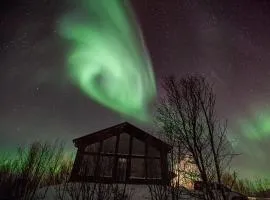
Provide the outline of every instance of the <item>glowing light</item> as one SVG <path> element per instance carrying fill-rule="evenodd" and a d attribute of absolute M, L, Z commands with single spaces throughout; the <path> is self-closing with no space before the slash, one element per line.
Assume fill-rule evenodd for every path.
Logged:
<path fill-rule="evenodd" d="M 97 102 L 120 113 L 134 117 L 141 120 L 147 120 L 148 116 L 147 111 L 147 107 L 149 103 L 156 95 L 156 89 L 154 75 L 152 70 L 151 63 L 135 21 L 128 3 L 122 3 L 117 0 L 83 0 L 76 4 L 76 9 L 64 16 L 61 21 L 60 30 L 61 36 L 72 42 L 72 50 L 68 57 L 68 72 L 76 85 L 80 87 L 83 92 Z"/>

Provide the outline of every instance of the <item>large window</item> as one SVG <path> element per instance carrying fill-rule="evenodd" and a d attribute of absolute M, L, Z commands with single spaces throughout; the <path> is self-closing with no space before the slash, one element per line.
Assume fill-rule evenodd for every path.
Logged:
<path fill-rule="evenodd" d="M 114 163 L 114 157 L 108 156 L 101 156 L 100 159 L 100 176 L 105 177 L 112 177 L 112 173 L 113 167 L 112 167 Z"/>
<path fill-rule="evenodd" d="M 129 147 L 130 135 L 126 133 L 122 133 L 121 135 L 120 133 L 119 144 L 118 153 L 121 154 L 129 154 Z"/>
<path fill-rule="evenodd" d="M 148 146 L 148 156 L 153 157 L 160 157 L 160 151 L 154 147 L 153 147 L 149 145 Z"/>
<path fill-rule="evenodd" d="M 131 178 L 145 178 L 145 161 L 144 163 L 145 159 L 143 158 L 132 158 L 131 161 Z"/>
<path fill-rule="evenodd" d="M 133 146 L 132 151 L 132 155 L 145 155 L 145 143 L 135 138 L 133 138 L 133 143 L 132 148 Z"/>
<path fill-rule="evenodd" d="M 98 160 L 98 156 L 90 155 L 83 155 L 82 159 L 82 163 L 80 167 L 79 174 L 79 175 L 84 176 L 93 176 L 95 171 L 96 168 L 97 170 Z"/>
<path fill-rule="evenodd" d="M 99 151 L 100 143 L 96 143 L 86 146 L 85 151 L 88 152 L 98 152 Z"/>
<path fill-rule="evenodd" d="M 130 135 L 126 133 L 119 134 L 119 142 L 118 149 L 116 149 L 117 140 L 117 136 L 110 137 L 101 142 L 96 143 L 89 145 L 85 148 L 85 154 L 83 155 L 82 164 L 79 171 L 79 175 L 86 176 L 93 176 L 97 175 L 103 177 L 115 177 L 119 181 L 125 181 L 130 178 L 131 179 L 161 178 L 161 170 L 160 155 L 160 151 L 148 144 L 146 150 L 146 144 L 134 137 L 131 140 Z M 130 152 L 130 141 L 132 142 L 131 155 Z M 102 147 L 100 150 L 100 145 L 102 142 Z"/>
<path fill-rule="evenodd" d="M 160 159 L 154 159 L 148 158 L 147 161 L 147 174 L 148 178 L 161 178 L 161 168 Z"/>
<path fill-rule="evenodd" d="M 114 137 L 111 137 L 103 141 L 103 148 L 101 152 L 108 153 L 115 153 L 116 143 L 116 136 L 112 136 Z"/>
<path fill-rule="evenodd" d="M 127 163 L 127 159 L 123 158 L 119 158 L 118 161 L 117 170 L 117 174 L 116 176 L 117 180 L 121 181 L 125 181 L 126 179 Z"/>

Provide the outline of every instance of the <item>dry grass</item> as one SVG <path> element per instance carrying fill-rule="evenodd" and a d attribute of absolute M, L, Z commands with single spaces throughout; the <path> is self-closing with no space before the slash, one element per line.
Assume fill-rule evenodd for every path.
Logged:
<path fill-rule="evenodd" d="M 57 141 L 52 144 L 48 143 L 35 142 L 24 148 L 21 147 L 17 149 L 16 155 L 12 157 L 5 155 L 0 156 L 0 199 L 12 200 L 10 199 L 31 200 L 46 199 L 50 186 L 53 186 L 56 190 L 54 199 L 62 200 L 67 198 L 73 200 L 85 200 L 83 199 L 92 200 L 126 200 L 130 199 L 131 194 L 126 190 L 126 186 L 122 187 L 117 185 L 81 182 L 82 183 L 73 183 L 69 182 L 69 178 L 73 164 L 73 155 L 65 155 L 63 143 Z"/>
<path fill-rule="evenodd" d="M 223 178 L 223 180 L 224 184 L 232 188 L 232 190 L 243 194 L 247 196 L 267 197 L 268 196 L 269 198 L 270 183 L 270 179 L 264 178 L 266 179 L 258 178 L 254 180 L 244 179 L 237 178 L 233 175 L 229 174 L 225 174 L 225 175 Z"/>
<path fill-rule="evenodd" d="M 63 182 L 69 174 L 73 163 L 71 155 L 68 159 L 64 156 L 64 144 L 57 141 L 52 144 L 47 143 L 35 142 L 26 147 L 22 148 L 23 147 L 18 148 L 15 156 L 2 155 L 0 158 L 0 198 L 11 199 L 25 199 L 29 200 L 36 199 L 43 199 L 45 195 L 46 189 L 42 195 L 40 193 L 37 197 L 37 191 L 39 188 Z"/>

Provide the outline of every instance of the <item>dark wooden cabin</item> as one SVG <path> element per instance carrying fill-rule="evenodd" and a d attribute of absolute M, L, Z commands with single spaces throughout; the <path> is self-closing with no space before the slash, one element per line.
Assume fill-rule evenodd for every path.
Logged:
<path fill-rule="evenodd" d="M 171 150 L 171 146 L 157 138 L 134 126 L 126 122 L 120 124 L 73 140 L 74 144 L 78 148 L 71 175 L 70 181 L 86 181 L 91 182 L 114 183 L 143 184 L 168 184 L 170 181 L 168 169 L 167 156 L 168 152 Z"/>

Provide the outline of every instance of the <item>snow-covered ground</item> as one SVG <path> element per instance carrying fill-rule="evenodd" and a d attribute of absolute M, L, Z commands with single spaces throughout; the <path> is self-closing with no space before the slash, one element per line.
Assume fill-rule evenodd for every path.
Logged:
<path fill-rule="evenodd" d="M 69 191 L 76 193 L 76 187 L 77 189 L 81 186 L 79 183 L 75 184 L 76 183 L 72 183 L 65 186 L 63 185 L 59 185 L 51 186 L 48 188 L 43 188 L 38 191 L 39 194 L 44 194 L 44 191 L 47 190 L 45 198 L 47 200 L 74 200 L 68 194 L 68 192 L 62 192 L 65 191 L 65 188 L 69 188 Z M 151 200 L 151 197 L 148 185 L 132 185 L 128 184 L 127 186 L 126 184 L 126 193 L 131 194 L 131 200 Z M 197 200 L 197 198 L 187 195 L 182 195 L 182 199 Z M 229 197 L 230 195 L 229 199 L 232 199 L 240 194 L 234 192 L 230 192 Z M 258 199 L 270 199 L 268 198 L 251 198 L 251 197 L 247 199 L 249 199 L 253 200 Z M 59 194 L 63 195 L 61 199 L 57 198 Z M 123 186 L 125 185 L 119 185 L 120 191 Z"/>
<path fill-rule="evenodd" d="M 126 191 L 129 193 L 131 193 L 132 200 L 151 200 L 151 198 L 148 186 L 146 185 L 127 185 L 126 187 Z M 48 200 L 56 200 L 57 194 L 59 194 L 59 191 L 63 191 L 64 187 L 63 185 L 58 185 L 54 186 L 50 186 L 47 191 L 45 199 Z M 62 199 L 67 200 L 72 200 L 68 194 L 66 193 L 64 194 L 63 192 L 64 195 Z M 196 199 L 189 196 L 185 196 L 185 199 L 195 200 Z M 39 189 L 40 194 L 43 194 L 45 189 L 44 188 L 40 190 Z"/>

